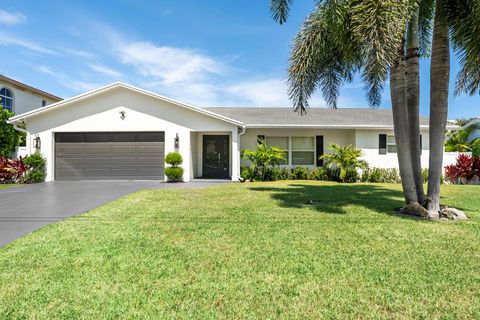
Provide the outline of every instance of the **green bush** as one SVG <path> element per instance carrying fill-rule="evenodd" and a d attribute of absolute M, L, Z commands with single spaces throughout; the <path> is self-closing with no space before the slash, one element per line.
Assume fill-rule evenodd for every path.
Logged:
<path fill-rule="evenodd" d="M 367 168 L 362 171 L 361 182 L 378 183 L 397 183 L 401 182 L 398 170 L 394 168 L 390 168 L 386 169 L 382 168 Z"/>
<path fill-rule="evenodd" d="M 177 181 L 181 179 L 183 175 L 184 171 L 182 167 L 170 166 L 172 167 L 167 167 L 165 170 L 165 174 L 169 179 L 171 181 Z"/>
<path fill-rule="evenodd" d="M 292 171 L 292 173 L 293 179 L 298 180 L 308 180 L 310 177 L 310 172 L 308 168 L 304 167 L 295 167 Z"/>
<path fill-rule="evenodd" d="M 165 160 L 166 163 L 173 166 L 178 166 L 182 164 L 183 162 L 183 160 L 181 154 L 178 152 L 171 152 L 166 155 Z"/>
<path fill-rule="evenodd" d="M 256 177 L 255 178 L 254 170 L 253 170 L 249 167 L 242 167 L 241 170 L 240 175 L 243 180 L 247 180 L 254 181 Z"/>
<path fill-rule="evenodd" d="M 329 168 L 338 168 L 339 172 L 339 177 L 340 181 L 345 182 L 356 182 L 359 177 L 357 170 L 360 169 L 364 169 L 368 167 L 367 162 L 361 158 L 362 154 L 362 150 L 358 149 L 351 145 L 346 146 L 342 146 L 337 144 L 329 144 L 328 146 L 332 153 L 328 153 L 321 156 L 320 158 L 324 160 L 325 166 Z"/>
<path fill-rule="evenodd" d="M 30 168 L 25 175 L 24 180 L 27 183 L 35 183 L 44 182 L 46 177 L 46 159 L 41 155 L 39 151 L 36 151 L 35 153 L 24 158 L 23 161 L 26 165 L 30 167 Z"/>
<path fill-rule="evenodd" d="M 183 168 L 179 167 L 179 165 L 183 163 L 183 160 L 181 154 L 177 152 L 171 152 L 167 154 L 165 158 L 165 162 L 171 166 L 166 168 L 165 169 L 165 174 L 170 182 L 179 181 L 181 181 L 184 172 Z"/>
<path fill-rule="evenodd" d="M 243 150 L 241 156 L 242 158 L 251 162 L 250 169 L 254 172 L 254 176 L 259 180 L 268 180 L 267 174 L 273 175 L 268 171 L 272 168 L 277 166 L 281 163 L 286 160 L 285 152 L 276 147 L 268 147 L 264 144 L 260 144 L 256 146 L 256 150 Z"/>
<path fill-rule="evenodd" d="M 21 136 L 24 134 L 16 130 L 13 125 L 7 122 L 10 117 L 14 116 L 14 113 L 11 113 L 7 110 L 2 108 L 1 99 L 0 100 L 0 156 L 9 157 L 11 153 L 15 151 L 15 147 L 20 143 Z"/>
<path fill-rule="evenodd" d="M 270 167 L 266 169 L 265 177 L 265 181 L 269 181 L 286 180 L 292 179 L 292 174 L 290 169 L 277 167 Z"/>
<path fill-rule="evenodd" d="M 314 180 L 318 180 L 325 181 L 329 180 L 328 172 L 327 172 L 326 168 L 322 167 L 318 167 L 318 168 L 313 169 L 310 174 L 310 179 Z"/>
<path fill-rule="evenodd" d="M 480 157 L 480 138 L 479 138 L 475 140 L 471 143 L 471 146 L 472 156 L 476 157 Z"/>

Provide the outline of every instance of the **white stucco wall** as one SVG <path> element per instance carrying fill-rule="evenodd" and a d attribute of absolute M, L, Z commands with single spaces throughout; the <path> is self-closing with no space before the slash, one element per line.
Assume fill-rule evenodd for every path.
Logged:
<path fill-rule="evenodd" d="M 54 180 L 54 132 L 110 132 L 133 131 L 165 131 L 165 154 L 174 150 L 174 139 L 177 133 L 179 138 L 179 151 L 184 159 L 183 168 L 185 168 L 184 180 L 188 181 L 195 175 L 192 162 L 191 133 L 197 131 L 227 133 L 231 135 L 231 150 L 237 149 L 237 125 L 226 122 L 179 106 L 169 102 L 158 99 L 123 88 L 115 88 L 98 95 L 43 113 L 27 119 L 27 129 L 31 134 L 27 147 L 32 153 L 31 142 L 37 133 L 41 139 L 41 152 L 47 159 L 47 181 Z M 232 180 L 237 180 L 239 175 L 237 162 L 232 158 L 231 167 Z M 120 111 L 126 111 L 126 116 L 123 121 L 120 117 Z"/>
<path fill-rule="evenodd" d="M 241 151 L 248 149 L 255 150 L 257 141 L 257 136 L 259 135 L 283 137 L 314 137 L 318 135 L 323 135 L 324 139 L 324 153 L 329 152 L 328 148 L 328 144 L 335 143 L 342 145 L 355 144 L 355 131 L 347 129 L 338 130 L 330 129 L 293 129 L 288 128 L 284 129 L 276 128 L 248 128 L 245 134 L 241 136 L 241 143 L 240 147 Z M 249 165 L 248 161 L 241 159 L 241 165 L 244 166 Z M 318 157 L 315 151 L 315 159 Z M 308 167 L 315 167 L 314 166 L 306 166 Z"/>
<path fill-rule="evenodd" d="M 47 105 L 55 102 L 55 101 L 47 97 L 32 92 L 19 87 L 14 86 L 11 84 L 4 81 L 0 80 L 0 88 L 6 88 L 10 89 L 13 93 L 14 97 L 14 111 L 17 115 L 32 110 L 42 107 L 42 100 L 45 100 L 47 103 Z"/>

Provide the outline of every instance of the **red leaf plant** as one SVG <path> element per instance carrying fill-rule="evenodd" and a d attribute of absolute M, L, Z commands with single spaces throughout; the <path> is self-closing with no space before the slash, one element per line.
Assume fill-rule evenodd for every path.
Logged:
<path fill-rule="evenodd" d="M 0 157 L 0 183 L 17 183 L 22 182 L 23 177 L 26 172 L 30 167 L 24 164 L 22 158 L 18 159 L 11 159 L 4 157 Z"/>

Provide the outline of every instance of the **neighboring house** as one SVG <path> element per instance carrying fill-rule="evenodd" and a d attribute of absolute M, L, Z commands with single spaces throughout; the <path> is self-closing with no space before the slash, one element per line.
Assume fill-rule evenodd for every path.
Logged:
<path fill-rule="evenodd" d="M 466 129 L 472 128 L 472 130 L 469 135 L 467 141 L 468 142 L 472 142 L 475 140 L 480 138 L 480 117 L 474 119 L 468 123 L 463 127 L 463 130 L 468 130 Z"/>
<path fill-rule="evenodd" d="M 306 115 L 302 116 L 287 108 L 200 108 L 122 83 L 115 83 L 87 93 L 21 114 L 11 119 L 14 124 L 25 124 L 30 136 L 27 142 L 28 151 L 33 153 L 37 147 L 47 159 L 47 181 L 56 180 L 164 179 L 164 154 L 178 149 L 184 159 L 184 180 L 188 181 L 198 177 L 239 180 L 240 165 L 248 165 L 240 156 L 242 150 L 255 148 L 259 139 L 270 145 L 278 146 L 287 152 L 289 158 L 284 165 L 316 167 L 322 164 L 317 157 L 328 151 L 327 144 L 334 143 L 345 145 L 351 144 L 362 150 L 365 158 L 371 166 L 389 168 L 398 167 L 391 111 L 386 109 L 310 109 Z M 428 167 L 428 121 L 422 117 L 422 165 Z M 449 158 L 446 163 L 454 160 Z"/>
<path fill-rule="evenodd" d="M 0 95 L 2 107 L 16 114 L 21 114 L 62 100 L 62 98 L 56 96 L 13 79 L 0 75 Z M 16 152 L 16 156 L 23 156 L 26 154 L 26 150 L 25 146 L 19 146 Z"/>

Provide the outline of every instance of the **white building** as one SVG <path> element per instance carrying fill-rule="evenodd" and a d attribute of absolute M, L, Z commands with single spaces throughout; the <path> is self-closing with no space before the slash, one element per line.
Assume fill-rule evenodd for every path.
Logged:
<path fill-rule="evenodd" d="M 62 100 L 61 98 L 13 79 L 0 75 L 0 95 L 2 107 L 16 114 L 21 114 L 34 109 L 52 104 Z M 25 146 L 18 146 L 16 154 L 18 156 L 22 156 L 26 154 L 26 150 Z"/>
<path fill-rule="evenodd" d="M 385 109 L 338 109 L 312 108 L 304 117 L 287 108 L 200 108 L 122 83 L 114 83 L 78 96 L 20 114 L 10 120 L 14 125 L 25 124 L 30 135 L 27 144 L 28 153 L 33 153 L 37 147 L 47 159 L 47 181 L 57 180 L 164 179 L 164 154 L 178 149 L 184 159 L 184 180 L 188 181 L 197 177 L 239 180 L 240 165 L 249 165 L 239 157 L 242 150 L 255 148 L 258 140 L 265 140 L 268 145 L 278 146 L 287 152 L 288 160 L 284 165 L 290 167 L 300 166 L 313 167 L 323 165 L 317 158 L 328 150 L 328 144 L 352 145 L 363 150 L 363 158 L 373 167 L 398 168 L 391 110 Z M 421 118 L 422 148 L 422 166 L 428 167 L 428 119 Z M 456 155 L 445 154 L 445 165 L 453 162 Z"/>

